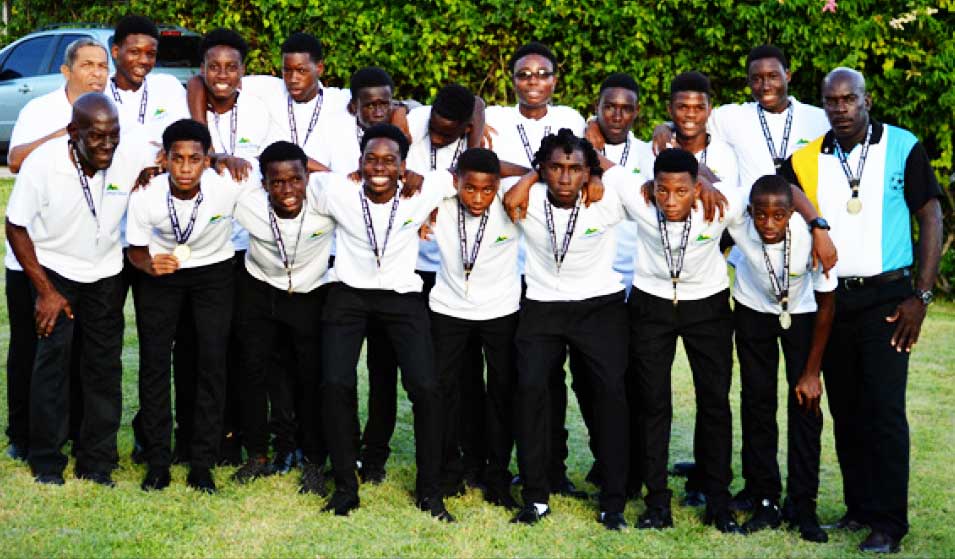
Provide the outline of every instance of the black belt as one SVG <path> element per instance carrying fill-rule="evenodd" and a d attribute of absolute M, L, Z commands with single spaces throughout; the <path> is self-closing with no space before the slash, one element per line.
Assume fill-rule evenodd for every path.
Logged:
<path fill-rule="evenodd" d="M 868 287 L 875 287 L 899 280 L 905 278 L 911 277 L 911 272 L 909 268 L 901 268 L 876 275 L 865 277 L 846 277 L 838 279 L 838 287 L 845 290 L 856 290 Z"/>

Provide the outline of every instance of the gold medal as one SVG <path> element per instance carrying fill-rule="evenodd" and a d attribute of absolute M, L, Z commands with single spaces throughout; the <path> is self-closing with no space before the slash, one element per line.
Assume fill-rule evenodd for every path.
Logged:
<path fill-rule="evenodd" d="M 178 244 L 173 251 L 173 256 L 175 256 L 180 263 L 187 261 L 191 255 L 191 249 L 189 245 L 183 244 Z"/>
<path fill-rule="evenodd" d="M 847 203 L 847 210 L 849 213 L 854 215 L 860 213 L 862 209 L 862 203 L 860 199 L 856 197 L 852 197 Z"/>
<path fill-rule="evenodd" d="M 791 327 L 792 321 L 791 316 L 789 312 L 784 310 L 779 316 L 779 322 L 782 329 L 787 330 Z"/>

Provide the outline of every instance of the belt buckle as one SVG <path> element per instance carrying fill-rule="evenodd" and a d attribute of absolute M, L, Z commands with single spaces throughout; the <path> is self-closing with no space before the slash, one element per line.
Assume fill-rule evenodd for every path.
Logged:
<path fill-rule="evenodd" d="M 865 281 L 865 277 L 849 277 L 844 280 L 845 289 L 850 290 L 859 289 L 864 287 Z"/>

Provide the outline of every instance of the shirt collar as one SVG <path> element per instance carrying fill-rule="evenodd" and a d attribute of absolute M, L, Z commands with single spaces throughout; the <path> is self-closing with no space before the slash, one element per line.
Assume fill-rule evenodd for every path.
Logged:
<path fill-rule="evenodd" d="M 870 145 L 879 143 L 883 134 L 884 127 L 882 123 L 870 117 L 870 123 L 872 127 L 872 131 L 870 139 Z M 831 155 L 835 153 L 835 140 L 834 133 L 831 129 L 826 133 L 821 150 L 822 153 Z"/>

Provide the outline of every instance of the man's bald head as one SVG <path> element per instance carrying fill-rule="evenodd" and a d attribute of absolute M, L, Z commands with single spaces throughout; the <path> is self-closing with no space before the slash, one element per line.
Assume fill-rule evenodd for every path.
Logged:
<path fill-rule="evenodd" d="M 82 94 L 73 104 L 72 117 L 71 122 L 78 127 L 87 127 L 95 120 L 108 119 L 112 117 L 118 120 L 118 112 L 114 104 L 104 93 L 93 92 Z"/>
<path fill-rule="evenodd" d="M 834 135 L 844 149 L 848 149 L 864 140 L 869 124 L 869 110 L 871 106 L 871 100 L 865 90 L 865 79 L 861 73 L 850 68 L 840 67 L 833 70 L 824 78 L 822 86 L 822 101 L 824 110 L 832 128 Z"/>
<path fill-rule="evenodd" d="M 87 172 L 106 169 L 111 165 L 113 156 L 120 139 L 120 127 L 117 109 L 111 100 L 102 93 L 91 92 L 81 96 L 74 102 L 71 123 L 66 127 L 81 163 Z"/>
<path fill-rule="evenodd" d="M 861 96 L 864 96 L 866 87 L 865 83 L 865 79 L 862 73 L 856 70 L 846 67 L 838 67 L 827 74 L 824 79 L 822 84 L 823 96 L 825 96 L 825 91 L 830 88 L 837 82 L 846 83 Z"/>

